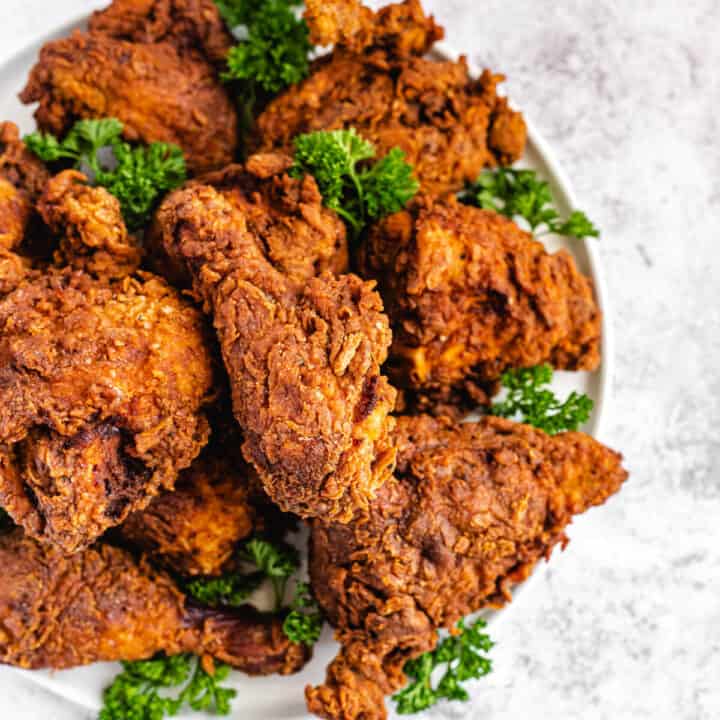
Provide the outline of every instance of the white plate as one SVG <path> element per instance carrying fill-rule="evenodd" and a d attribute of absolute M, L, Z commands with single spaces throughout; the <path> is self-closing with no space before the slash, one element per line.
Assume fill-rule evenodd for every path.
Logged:
<path fill-rule="evenodd" d="M 251 678 L 235 672 L 228 683 L 238 690 L 233 716 L 245 720 L 308 720 L 304 699 L 304 687 L 308 684 L 317 684 L 323 680 L 326 666 L 338 648 L 328 627 L 315 647 L 314 660 L 300 673 L 290 677 Z M 594 240 L 547 238 L 545 243 L 551 251 L 564 247 L 573 254 L 581 270 L 592 277 L 599 303 L 604 313 L 602 365 L 598 371 L 591 373 L 556 373 L 553 386 L 561 395 L 576 390 L 590 396 L 595 404 L 593 415 L 584 430 L 595 436 L 599 436 L 611 385 L 613 349 L 607 293 Z M 0 65 L 0 120 L 13 120 L 25 133 L 34 130 L 33 111 L 19 102 L 17 95 L 24 85 L 29 71 L 36 60 L 40 47 L 51 38 L 66 36 L 73 28 L 83 26 L 86 15 L 64 26 L 50 36 L 40 38 Z M 61 672 L 16 670 L 26 677 L 62 697 L 95 712 L 100 708 L 102 691 L 118 671 L 119 665 L 112 663 L 103 663 Z M 564 213 L 581 206 L 576 203 L 568 179 L 557 163 L 549 147 L 526 117 L 529 131 L 529 141 L 525 158 L 521 165 L 535 169 L 549 181 L 560 212 Z M 508 617 L 510 610 L 488 613 L 488 621 L 494 625 Z M 456 53 L 442 43 L 435 48 L 439 57 L 456 58 Z M 516 599 L 520 590 L 527 591 L 530 581 L 537 578 L 544 567 L 543 562 L 534 573 L 533 577 L 515 590 Z M 197 720 L 201 717 L 196 712 L 191 717 Z M 392 709 L 393 703 L 388 701 L 388 709 Z"/>

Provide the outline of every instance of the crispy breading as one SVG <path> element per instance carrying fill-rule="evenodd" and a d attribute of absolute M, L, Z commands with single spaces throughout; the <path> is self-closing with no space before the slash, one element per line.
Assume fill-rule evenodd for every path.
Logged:
<path fill-rule="evenodd" d="M 161 488 L 172 488 L 178 472 L 188 466 L 207 442 L 208 424 L 203 409 L 213 389 L 213 361 L 203 316 L 159 278 L 146 274 L 109 284 L 80 272 L 52 271 L 20 286 L 0 302 L 0 506 L 32 535 L 72 553 L 90 545 L 104 530 L 123 521 L 130 511 L 144 507 Z"/>
<path fill-rule="evenodd" d="M 142 257 L 142 250 L 136 238 L 128 234 L 118 200 L 102 187 L 92 187 L 83 173 L 73 170 L 66 170 L 51 178 L 38 202 L 38 209 L 43 219 L 59 241 L 59 247 L 54 256 L 55 263 L 60 266 L 69 265 L 98 277 L 119 278 L 132 274 L 139 267 Z"/>
<path fill-rule="evenodd" d="M 596 302 L 591 281 L 580 273 L 571 255 L 564 250 L 550 255 L 541 243 L 504 216 L 462 204 L 454 198 L 436 199 L 427 197 L 416 202 L 409 209 L 383 219 L 372 228 L 361 251 L 359 265 L 362 276 L 376 280 L 391 321 L 393 340 L 387 371 L 393 383 L 404 390 L 407 405 L 452 415 L 488 402 L 503 371 L 512 367 L 526 367 L 548 362 L 563 370 L 595 370 L 600 361 L 601 313 Z"/>
<path fill-rule="evenodd" d="M 316 230 L 335 234 L 340 220 L 322 205 L 315 181 L 309 176 L 302 180 L 272 175 L 266 179 L 276 214 L 269 214 L 270 223 L 262 222 L 242 203 L 236 203 L 209 185 L 193 185 L 170 194 L 158 211 L 156 232 L 172 266 L 192 276 L 194 296 L 212 313 L 232 391 L 234 413 L 245 435 L 244 454 L 257 470 L 268 494 L 282 509 L 306 517 L 325 516 L 349 520 L 356 509 L 364 507 L 391 470 L 394 454 L 388 442 L 388 415 L 396 395 L 380 372 L 390 339 L 387 321 L 374 287 L 351 275 L 334 276 L 330 271 L 309 279 L 283 273 L 272 261 L 275 227 L 304 221 Z M 282 168 L 265 160 L 262 166 Z"/>
<path fill-rule="evenodd" d="M 219 69 L 225 67 L 228 50 L 235 44 L 213 0 L 114 0 L 107 8 L 94 12 L 89 21 L 89 30 L 105 33 L 118 39 L 141 43 L 171 42 L 183 54 L 200 53 Z"/>
<path fill-rule="evenodd" d="M 17 530 L 0 536 L 0 562 L 3 568 L 3 581 L 0 585 L 0 662 L 21 667 L 62 669 L 102 661 L 147 659 L 161 651 L 170 655 L 187 652 L 214 657 L 252 675 L 298 672 L 310 656 L 307 647 L 290 643 L 282 631 L 282 618 L 262 615 L 249 605 L 236 609 L 211 610 L 192 604 L 178 589 L 168 576 L 151 568 L 145 561 L 137 562 L 127 551 L 99 544 L 67 559 L 58 549 L 41 544 Z"/>
<path fill-rule="evenodd" d="M 380 157 L 396 146 L 403 150 L 425 191 L 439 193 L 459 190 L 468 182 L 473 182 L 484 167 L 511 163 L 524 153 L 526 129 L 522 115 L 512 110 L 496 88 L 504 78 L 485 69 L 479 79 L 471 79 L 464 56 L 456 62 L 420 57 L 442 33 L 430 17 L 426 19 L 418 2 L 411 1 L 383 8 L 377 15 L 365 10 L 351 23 L 347 17 L 357 6 L 357 2 L 308 3 L 308 17 L 317 40 L 332 40 L 350 44 L 349 48 L 341 44 L 331 54 L 314 61 L 310 76 L 272 101 L 258 117 L 250 146 L 259 151 L 292 151 L 292 139 L 301 133 L 354 127 L 360 135 L 375 144 Z"/>
<path fill-rule="evenodd" d="M 177 144 L 183 149 L 189 170 L 196 173 L 220 167 L 232 161 L 237 147 L 237 115 L 231 99 L 220 83 L 211 65 L 204 58 L 182 55 L 171 43 L 139 44 L 116 39 L 101 33 L 84 33 L 77 31 L 69 37 L 45 43 L 20 98 L 25 103 L 40 102 L 34 116 L 41 130 L 64 136 L 78 119 L 116 117 L 124 123 L 123 135 L 127 140 L 148 143 L 159 141 Z"/>
<path fill-rule="evenodd" d="M 395 56 L 421 55 L 428 51 L 434 43 L 444 37 L 444 29 L 435 23 L 433 16 L 425 15 L 419 0 L 411 0 L 387 5 L 376 12 L 362 5 L 361 0 L 307 0 L 304 16 L 310 29 L 310 40 L 316 45 L 323 46 L 338 44 L 357 54 L 371 47 L 379 47 L 391 50 Z"/>
<path fill-rule="evenodd" d="M 511 585 L 525 579 L 539 560 L 549 556 L 554 546 L 568 542 L 564 531 L 573 516 L 601 503 L 618 490 L 627 477 L 620 456 L 584 433 L 565 433 L 551 437 L 532 427 L 497 418 L 486 418 L 477 423 L 455 424 L 428 416 L 400 417 L 393 437 L 398 449 L 396 477 L 381 487 L 364 520 L 347 526 L 313 521 L 310 570 L 315 594 L 343 647 L 329 668 L 325 684 L 306 691 L 310 711 L 330 720 L 381 720 L 387 717 L 382 698 L 405 684 L 404 663 L 436 646 L 436 628 L 453 626 L 460 617 L 484 607 L 497 607 L 511 599 Z"/>
<path fill-rule="evenodd" d="M 249 158 L 245 166 L 235 164 L 218 171 L 204 175 L 188 183 L 187 187 L 211 186 L 220 192 L 244 217 L 252 232 L 262 237 L 266 256 L 275 268 L 295 282 L 301 283 L 327 270 L 337 274 L 348 271 L 348 245 L 345 225 L 336 215 L 322 207 L 322 198 L 313 182 L 302 183 L 292 179 L 285 172 L 293 162 L 289 157 L 282 155 L 257 155 Z M 186 271 L 174 265 L 171 259 L 162 251 L 161 229 L 156 226 L 150 229 L 147 240 L 155 267 L 179 286 L 187 287 L 192 283 Z"/>

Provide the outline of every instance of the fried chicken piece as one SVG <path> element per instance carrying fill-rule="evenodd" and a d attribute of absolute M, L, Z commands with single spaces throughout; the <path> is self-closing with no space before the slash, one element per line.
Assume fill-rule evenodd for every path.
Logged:
<path fill-rule="evenodd" d="M 199 53 L 219 69 L 225 68 L 227 54 L 235 43 L 224 22 L 213 0 L 114 0 L 107 8 L 93 13 L 89 21 L 89 31 L 103 33 L 118 39 L 139 43 L 170 42 L 183 54 L 192 56 Z"/>
<path fill-rule="evenodd" d="M 154 499 L 146 509 L 131 514 L 119 529 L 123 539 L 148 554 L 156 562 L 183 576 L 220 574 L 231 559 L 238 543 L 262 527 L 262 518 L 254 501 L 252 472 L 242 461 L 238 462 L 231 454 L 223 454 L 219 448 L 203 454 L 191 467 L 180 474 L 174 491 L 164 493 Z"/>
<path fill-rule="evenodd" d="M 399 452 L 396 477 L 386 483 L 375 498 L 364 521 L 349 525 L 313 523 L 310 569 L 314 591 L 343 648 L 330 666 L 325 685 L 306 690 L 309 709 L 323 718 L 351 720 L 380 720 L 386 717 L 382 696 L 398 690 L 405 684 L 404 663 L 435 647 L 437 627 L 451 628 L 460 617 L 484 607 L 497 607 L 511 599 L 510 585 L 526 579 L 539 559 L 549 557 L 554 545 L 568 543 L 564 531 L 573 516 L 601 503 L 618 490 L 627 476 L 619 455 L 583 433 L 565 433 L 551 437 L 532 427 L 489 416 L 477 423 L 456 424 L 427 416 L 399 417 L 394 437 Z"/>
<path fill-rule="evenodd" d="M 210 186 L 196 185 L 172 193 L 159 208 L 157 222 L 159 241 L 174 265 L 192 276 L 194 293 L 213 317 L 232 391 L 234 413 L 245 435 L 244 454 L 257 470 L 269 496 L 282 510 L 306 517 L 326 517 L 348 521 L 356 509 L 364 507 L 391 471 L 394 453 L 388 441 L 388 415 L 396 395 L 380 372 L 390 340 L 387 321 L 374 287 L 351 275 L 334 276 L 330 271 L 300 283 L 276 268 L 271 259 L 276 220 L 266 223 Z M 303 220 L 315 228 L 337 232 L 339 218 L 323 207 L 316 183 L 310 176 L 298 181 L 284 175 L 267 177 L 266 182 L 280 191 L 272 203 L 280 213 L 276 222 L 293 224 L 295 212 L 284 207 L 282 198 L 290 198 L 290 208 L 297 207 Z"/>
<path fill-rule="evenodd" d="M 370 47 L 391 48 L 396 56 L 422 55 L 428 51 L 434 43 L 444 37 L 444 29 L 436 24 L 433 16 L 426 17 L 419 0 L 410 0 L 388 5 L 375 12 L 365 6 L 358 0 L 307 0 L 304 16 L 310 29 L 311 43 L 322 46 L 338 44 L 355 53 L 359 53 Z"/>
<path fill-rule="evenodd" d="M 39 222 L 35 212 L 34 205 L 49 177 L 49 173 L 43 163 L 27 149 L 20 137 L 18 126 L 11 122 L 1 122 L 0 127 L 0 259 L 0 295 L 14 287 L 6 284 L 23 262 L 6 251 L 16 251 L 24 244 L 29 231 L 38 232 Z M 15 271 L 8 270 L 13 267 Z"/>
<path fill-rule="evenodd" d="M 118 200 L 103 187 L 92 187 L 83 173 L 73 170 L 66 170 L 53 177 L 47 184 L 38 204 L 38 209 L 44 221 L 60 241 L 53 260 L 59 265 L 69 265 L 98 277 L 119 278 L 132 274 L 139 267 L 143 253 L 136 238 L 128 234 Z"/>
<path fill-rule="evenodd" d="M 131 511 L 145 507 L 161 488 L 172 489 L 178 472 L 189 465 L 207 442 L 208 425 L 204 410 L 213 387 L 213 362 L 205 325 L 200 314 L 160 279 L 147 274 L 113 283 L 98 281 L 81 272 L 52 272 L 25 283 L 0 302 L 0 506 L 32 536 L 59 546 L 66 553 L 76 552 L 91 544 L 106 529 L 122 522 Z"/>
<path fill-rule="evenodd" d="M 419 57 L 441 33 L 431 19 L 424 19 L 418 3 L 410 2 L 383 8 L 373 20 L 371 13 L 358 16 L 356 23 L 345 23 L 350 7 L 341 2 L 309 4 L 309 21 L 318 39 L 332 39 L 348 42 L 354 48 L 371 43 L 365 51 L 357 52 L 340 45 L 330 54 L 314 62 L 310 76 L 272 101 L 258 117 L 250 147 L 260 151 L 282 150 L 290 153 L 295 135 L 316 131 L 355 127 L 359 134 L 374 143 L 380 157 L 396 146 L 403 150 L 425 192 L 442 193 L 454 191 L 475 180 L 483 167 L 511 163 L 523 153 L 526 140 L 526 127 L 521 115 L 510 109 L 505 99 L 497 95 L 497 85 L 505 78 L 485 70 L 478 80 L 471 79 L 465 58 L 452 62 Z"/>
<path fill-rule="evenodd" d="M 211 610 L 191 603 L 164 573 L 155 571 L 145 561 L 137 562 L 127 551 L 100 544 L 68 558 L 56 548 L 41 544 L 17 529 L 0 537 L 0 560 L 3 566 L 3 581 L 0 587 L 0 662 L 31 669 L 45 668 L 62 669 L 102 661 L 147 659 L 161 651 L 171 655 L 187 652 L 211 656 L 251 675 L 288 674 L 300 670 L 310 656 L 306 646 L 290 643 L 282 631 L 282 618 L 262 615 L 250 606 L 229 610 Z"/>
<path fill-rule="evenodd" d="M 339 274 L 348 269 L 348 246 L 345 226 L 336 215 L 322 207 L 322 199 L 313 182 L 301 183 L 284 174 L 293 161 L 285 155 L 258 155 L 249 158 L 245 166 L 236 164 L 189 182 L 187 187 L 213 186 L 245 217 L 251 232 L 263 238 L 264 251 L 269 262 L 292 281 L 302 283 L 326 270 Z M 163 249 L 162 228 L 155 223 L 150 229 L 146 238 L 153 266 L 176 286 L 188 287 L 193 283 L 183 263 L 177 264 Z"/>
<path fill-rule="evenodd" d="M 526 367 L 548 362 L 563 370 L 596 370 L 600 360 L 601 314 L 594 297 L 591 281 L 579 272 L 571 255 L 564 250 L 550 255 L 541 243 L 504 216 L 465 205 L 452 198 L 442 200 L 425 198 L 407 210 L 388 217 L 373 227 L 360 254 L 359 266 L 364 277 L 376 279 L 391 321 L 394 338 L 387 370 L 392 383 L 405 390 L 409 406 L 448 415 L 488 402 L 503 371 L 512 367 Z"/>
<path fill-rule="evenodd" d="M 237 116 L 231 99 L 216 77 L 213 67 L 200 57 L 183 56 L 171 43 L 139 44 L 116 39 L 100 33 L 82 33 L 77 31 L 70 37 L 46 43 L 20 97 L 24 103 L 40 102 L 35 117 L 40 129 L 61 136 L 68 132 L 76 121 L 83 118 L 116 117 L 124 123 L 123 135 L 129 141 L 174 143 L 182 148 L 190 171 L 196 173 L 220 167 L 232 161 L 237 145 Z"/>

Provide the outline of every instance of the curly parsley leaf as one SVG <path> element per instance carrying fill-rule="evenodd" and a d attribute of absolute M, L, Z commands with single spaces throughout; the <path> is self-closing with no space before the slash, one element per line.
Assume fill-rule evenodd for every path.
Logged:
<path fill-rule="evenodd" d="M 367 222 L 401 210 L 419 189 L 419 184 L 412 174 L 412 166 L 406 163 L 404 153 L 398 148 L 394 148 L 382 159 L 370 166 L 365 166 L 366 162 L 374 158 L 376 153 L 374 146 L 357 134 L 353 127 L 347 130 L 319 131 L 298 136 L 294 139 L 295 159 L 291 172 L 296 178 L 310 173 L 316 180 L 326 206 L 338 213 L 358 236 Z"/>
<path fill-rule="evenodd" d="M 259 588 L 265 578 L 264 574 L 260 572 L 245 574 L 233 572 L 216 577 L 197 578 L 188 582 L 185 587 L 186 591 L 199 602 L 210 607 L 225 606 L 236 607 L 242 605 L 253 592 Z"/>
<path fill-rule="evenodd" d="M 393 697 L 397 704 L 397 714 L 412 714 L 425 710 L 443 699 L 466 701 L 469 695 L 461 683 L 488 675 L 492 668 L 491 660 L 482 653 L 488 653 L 494 645 L 488 636 L 481 631 L 487 626 L 484 620 L 478 619 L 470 627 L 466 626 L 464 620 L 460 620 L 457 625 L 458 634 L 450 636 L 441 641 L 435 649 L 407 662 L 403 670 L 410 679 L 407 686 Z M 433 685 L 433 673 L 439 668 L 445 670 L 437 685 Z"/>
<path fill-rule="evenodd" d="M 254 564 L 260 572 L 272 582 L 274 592 L 276 608 L 279 609 L 282 605 L 288 580 L 299 569 L 300 561 L 298 551 L 290 545 L 282 544 L 275 545 L 268 541 L 260 538 L 253 538 L 245 544 L 244 549 L 238 554 L 241 560 Z"/>
<path fill-rule="evenodd" d="M 322 631 L 323 617 L 315 600 L 311 595 L 309 585 L 302 582 L 298 582 L 295 589 L 295 595 L 291 604 L 291 610 L 285 619 L 283 625 L 283 631 L 291 642 L 313 646 L 318 640 Z"/>
<path fill-rule="evenodd" d="M 476 205 L 481 208 L 493 210 L 514 219 L 523 217 L 534 233 L 538 230 L 573 237 L 599 237 L 599 231 L 583 212 L 575 210 L 565 221 L 561 219 L 554 204 L 549 184 L 539 179 L 535 170 L 509 168 L 505 167 L 484 171 L 462 197 L 464 202 Z"/>
<path fill-rule="evenodd" d="M 50 163 L 62 160 L 71 160 L 76 168 L 89 168 L 92 181 L 104 187 L 119 200 L 126 225 L 130 231 L 138 230 L 146 224 L 157 202 L 164 193 L 179 186 L 186 178 L 185 160 L 181 149 L 174 145 L 163 143 L 153 143 L 145 147 L 132 147 L 121 140 L 123 124 L 114 118 L 96 120 L 79 120 L 62 141 L 51 135 L 38 132 L 26 136 L 24 140 L 28 148 L 44 161 Z M 107 147 L 111 149 L 111 156 L 103 152 Z"/>
<path fill-rule="evenodd" d="M 241 11 L 229 10 L 227 2 L 224 16 L 230 19 L 229 26 L 235 30 L 240 26 L 245 28 L 241 33 L 245 38 L 231 49 L 227 58 L 227 68 L 221 77 L 227 82 L 237 80 L 255 82 L 268 93 L 276 93 L 291 84 L 299 82 L 309 74 L 309 54 L 312 49 L 307 24 L 296 16 L 288 0 L 267 0 Z"/>
<path fill-rule="evenodd" d="M 187 654 L 169 657 L 161 656 L 151 660 L 122 663 L 123 670 L 105 691 L 103 697 L 104 703 L 99 715 L 99 720 L 160 720 L 165 717 L 175 716 L 185 705 L 196 711 L 204 711 L 219 715 L 227 715 L 230 711 L 230 702 L 236 694 L 235 690 L 218 686 L 229 675 L 229 666 L 217 665 L 212 676 L 205 670 L 197 657 Z M 173 694 L 170 690 L 180 690 Z"/>
<path fill-rule="evenodd" d="M 548 364 L 535 367 L 509 370 L 502 377 L 502 384 L 507 390 L 507 397 L 502 401 L 494 404 L 489 413 L 493 415 L 515 419 L 541 429 L 551 435 L 570 430 L 576 430 L 589 418 L 593 408 L 593 401 L 587 396 L 573 391 L 564 401 L 560 401 L 548 387 L 552 380 L 553 370 Z"/>

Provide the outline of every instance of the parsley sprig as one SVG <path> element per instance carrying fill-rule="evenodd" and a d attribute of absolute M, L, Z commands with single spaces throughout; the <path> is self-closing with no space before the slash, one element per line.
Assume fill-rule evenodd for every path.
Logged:
<path fill-rule="evenodd" d="M 286 636 L 293 642 L 310 646 L 314 645 L 319 639 L 323 624 L 323 618 L 316 601 L 311 595 L 309 585 L 303 582 L 298 582 L 295 589 L 295 594 L 290 606 L 291 610 L 283 624 L 283 630 Z"/>
<path fill-rule="evenodd" d="M 264 539 L 255 537 L 248 541 L 238 553 L 238 561 L 255 569 L 248 574 L 241 571 L 224 574 L 220 577 L 198 578 L 186 584 L 185 588 L 197 601 L 210 606 L 239 606 L 267 579 L 272 583 L 276 611 L 280 611 L 285 604 L 288 582 L 298 570 L 300 562 L 297 550 L 291 546 L 282 543 L 274 544 Z M 313 645 L 319 638 L 323 623 L 322 615 L 305 582 L 297 582 L 294 595 L 289 605 L 289 612 L 284 621 L 283 628 L 286 635 L 292 642 Z"/>
<path fill-rule="evenodd" d="M 485 170 L 463 196 L 464 201 L 482 208 L 493 210 L 513 219 L 522 218 L 528 223 L 532 232 L 539 234 L 548 232 L 571 237 L 599 237 L 599 231 L 582 211 L 574 210 L 564 221 L 560 216 L 554 204 L 549 184 L 539 179 L 535 170 L 503 167 L 491 170 Z"/>
<path fill-rule="evenodd" d="M 235 690 L 219 686 L 230 673 L 230 667 L 220 664 L 216 665 L 212 676 L 203 668 L 198 657 L 187 654 L 168 657 L 160 656 L 152 660 L 129 662 L 123 662 L 123 671 L 104 692 L 104 704 L 97 720 L 160 720 L 167 716 L 175 716 L 186 706 L 196 711 L 204 711 L 219 715 L 228 715 L 230 711 L 230 701 L 237 695 Z M 180 691 L 173 696 L 170 690 Z"/>
<path fill-rule="evenodd" d="M 515 419 L 541 429 L 550 435 L 569 430 L 576 430 L 589 418 L 593 408 L 593 401 L 587 396 L 574 391 L 562 402 L 547 386 L 552 382 L 553 370 L 549 365 L 540 365 L 535 367 L 509 370 L 502 377 L 502 384 L 507 390 L 507 396 L 503 401 L 493 404 L 490 413 L 497 416 Z"/>
<path fill-rule="evenodd" d="M 368 164 L 376 155 L 375 147 L 356 133 L 355 128 L 345 130 L 319 131 L 295 137 L 295 163 L 291 171 L 294 176 L 301 177 L 306 173 L 314 176 L 324 200 L 325 205 L 338 213 L 358 236 L 367 222 L 401 210 L 418 191 L 419 184 L 412 174 L 413 168 L 406 162 L 404 153 L 398 148 L 394 148 L 384 157 L 373 164 Z"/>
<path fill-rule="evenodd" d="M 153 143 L 148 146 L 133 147 L 121 140 L 123 124 L 114 118 L 96 120 L 79 120 L 64 139 L 60 140 L 52 134 L 37 132 L 25 136 L 24 140 L 28 148 L 45 162 L 71 161 L 75 167 L 90 171 L 91 179 L 95 184 L 103 186 L 119 200 L 123 216 L 129 231 L 137 231 L 146 224 L 157 202 L 164 193 L 180 185 L 186 178 L 185 160 L 181 149 L 175 145 L 163 143 Z"/>
<path fill-rule="evenodd" d="M 462 618 L 457 625 L 458 634 L 449 636 L 440 642 L 435 649 L 407 662 L 404 668 L 405 673 L 410 679 L 409 684 L 392 698 L 397 702 L 397 714 L 411 714 L 425 710 L 443 699 L 465 701 L 470 697 L 462 683 L 472 679 L 478 679 L 490 673 L 492 668 L 491 660 L 483 654 L 489 652 L 493 644 L 488 635 L 481 632 L 486 626 L 484 619 L 478 619 L 468 627 Z M 444 672 L 439 682 L 433 686 L 433 674 L 436 669 L 444 667 Z"/>

